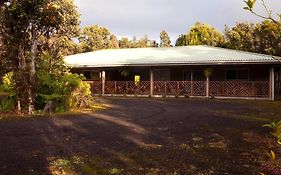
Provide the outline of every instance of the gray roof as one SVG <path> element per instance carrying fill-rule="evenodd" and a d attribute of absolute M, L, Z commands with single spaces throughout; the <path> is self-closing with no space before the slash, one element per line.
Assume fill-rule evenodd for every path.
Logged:
<path fill-rule="evenodd" d="M 147 48 L 125 49 L 113 49 L 103 50 L 67 56 L 65 60 L 66 65 L 73 67 L 108 67 L 131 66 L 144 66 L 179 65 L 206 65 L 219 64 L 223 65 L 232 64 L 281 64 L 281 57 L 277 57 L 269 55 L 260 54 L 248 52 L 234 50 L 215 47 L 205 46 L 185 46 L 183 47 L 155 48 Z"/>

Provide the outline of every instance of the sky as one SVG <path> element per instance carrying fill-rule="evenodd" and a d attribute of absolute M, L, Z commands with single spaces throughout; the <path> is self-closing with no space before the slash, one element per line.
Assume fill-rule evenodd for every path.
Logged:
<path fill-rule="evenodd" d="M 107 28 L 119 38 L 124 37 L 132 38 L 133 36 L 140 37 L 147 35 L 149 39 L 154 39 L 159 41 L 159 34 L 162 30 L 166 30 L 174 43 L 179 35 L 187 32 L 191 26 L 198 21 L 202 23 L 207 23 L 213 26 L 223 32 L 225 25 L 232 27 L 238 22 L 258 22 L 262 20 L 245 10 L 243 10 L 244 4 L 243 0 L 74 0 L 75 5 L 78 7 L 78 10 L 81 15 L 81 26 L 99 25 Z M 275 13 L 280 13 L 281 5 L 281 0 L 265 0 L 269 8 Z M 266 14 L 261 5 L 261 1 L 257 0 L 257 4 L 256 9 L 259 13 Z"/>

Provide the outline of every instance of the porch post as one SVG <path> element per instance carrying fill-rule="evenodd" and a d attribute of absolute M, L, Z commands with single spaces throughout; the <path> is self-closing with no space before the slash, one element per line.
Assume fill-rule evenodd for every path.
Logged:
<path fill-rule="evenodd" d="M 153 70 L 154 69 L 150 68 L 150 96 L 153 96 L 153 91 L 154 87 L 153 89 L 154 85 L 153 80 L 154 82 L 153 77 Z"/>
<path fill-rule="evenodd" d="M 275 99 L 275 91 L 274 93 L 275 89 L 275 84 L 274 80 L 275 82 L 274 71 L 274 66 L 270 67 L 270 87 L 269 85 L 270 89 L 270 100 L 274 101 Z"/>
<path fill-rule="evenodd" d="M 101 75 L 102 73 L 101 79 L 102 77 L 102 95 L 106 94 L 105 93 L 105 83 L 106 79 L 105 75 L 105 71 L 102 71 Z"/>
<path fill-rule="evenodd" d="M 207 75 L 206 80 L 206 96 L 208 99 L 209 95 L 209 77 Z"/>

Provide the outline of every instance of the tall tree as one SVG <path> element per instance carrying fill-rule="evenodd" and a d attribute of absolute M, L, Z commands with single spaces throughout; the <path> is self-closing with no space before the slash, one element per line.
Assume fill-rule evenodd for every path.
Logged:
<path fill-rule="evenodd" d="M 265 20 L 265 21 L 255 24 L 241 23 L 235 24 L 237 25 L 232 28 L 230 28 L 226 27 L 225 36 L 225 42 L 224 47 L 234 49 L 253 52 L 266 54 L 270 54 L 274 55 L 281 56 L 281 23 L 277 23 L 273 21 L 269 20 Z"/>
<path fill-rule="evenodd" d="M 255 37 L 254 30 L 255 32 L 255 25 L 244 22 L 245 23 L 238 23 L 232 28 L 226 27 L 225 30 L 225 40 L 224 47 L 232 49 L 247 51 L 255 51 L 256 48 L 254 47 L 256 46 Z"/>
<path fill-rule="evenodd" d="M 190 29 L 190 31 L 185 35 L 181 35 L 177 40 L 177 44 L 178 46 L 183 45 L 204 45 L 215 46 L 219 46 L 223 43 L 224 39 L 222 34 L 217 30 L 213 27 L 207 24 L 202 24 L 198 22 Z"/>
<path fill-rule="evenodd" d="M 142 38 L 141 37 L 137 43 L 139 44 L 137 44 L 137 48 L 144 48 L 149 47 L 149 40 L 147 35 L 144 35 Z"/>
<path fill-rule="evenodd" d="M 8 69 L 14 72 L 14 76 L 16 91 L 18 98 L 18 109 L 21 109 L 22 104 L 28 104 L 28 110 L 29 114 L 32 114 L 34 110 L 34 98 L 36 95 L 36 70 L 40 55 L 44 53 L 42 49 L 43 43 L 40 43 L 40 38 L 49 38 L 59 33 L 64 34 L 68 33 L 69 29 L 68 26 L 76 26 L 78 23 L 78 14 L 72 0 L 39 0 L 35 1 L 27 0 L 16 1 L 12 0 L 5 0 L 1 3 L 0 13 L 1 11 L 0 18 L 1 30 L 0 32 L 3 44 L 1 52 L 1 57 L 5 60 L 5 64 Z M 70 19 L 68 15 L 70 14 L 76 17 Z"/>
<path fill-rule="evenodd" d="M 98 26 L 99 25 L 94 25 L 92 26 L 83 28 L 82 30 L 82 34 L 79 37 L 79 41 L 83 50 L 83 52 L 87 52 L 104 49 L 108 49 L 110 44 L 110 38 L 111 34 L 109 30 L 107 28 Z"/>
<path fill-rule="evenodd" d="M 186 41 L 187 45 L 204 45 L 215 46 L 219 46 L 223 41 L 223 37 L 221 33 L 213 27 L 207 24 L 202 24 L 198 22 L 191 28 L 191 29 L 187 35 L 186 37 Z"/>
<path fill-rule="evenodd" d="M 110 40 L 108 48 L 111 49 L 119 49 L 119 42 L 116 36 L 112 34 L 111 36 L 110 34 Z"/>
<path fill-rule="evenodd" d="M 165 30 L 164 30 L 160 32 L 160 47 L 171 47 L 171 42 L 170 38 L 168 34 Z"/>
<path fill-rule="evenodd" d="M 186 46 L 187 45 L 186 42 L 186 35 L 184 34 L 182 34 L 177 38 L 175 46 Z"/>
<path fill-rule="evenodd" d="M 132 46 L 132 45 L 131 41 L 127 38 L 124 37 L 120 39 L 122 40 L 119 41 L 119 47 L 123 49 L 124 48 L 131 48 Z"/>

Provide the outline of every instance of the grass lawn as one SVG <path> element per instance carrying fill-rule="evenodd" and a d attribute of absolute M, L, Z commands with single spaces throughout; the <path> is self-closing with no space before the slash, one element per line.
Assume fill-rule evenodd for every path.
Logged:
<path fill-rule="evenodd" d="M 70 114 L 47 117 L 18 118 L 14 117 L 10 118 L 0 117 L 0 174 L 81 174 L 104 175 L 110 174 L 139 175 L 147 174 L 152 175 L 179 175 L 192 174 L 196 175 L 223 174 L 237 174 L 254 175 L 259 174 L 261 165 L 268 160 L 265 137 L 270 131 L 266 128 L 262 128 L 263 124 L 281 119 L 281 102 L 259 101 L 241 101 L 188 99 L 100 98 L 97 103 L 106 104 L 107 109 L 81 114 Z M 280 152 L 276 152 L 276 156 L 281 156 Z"/>

